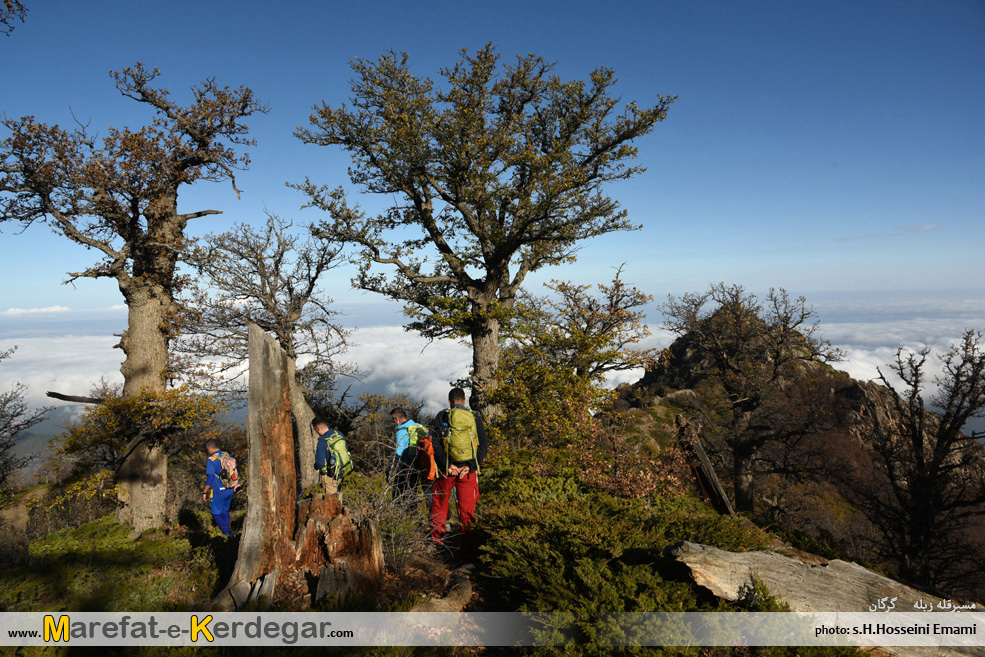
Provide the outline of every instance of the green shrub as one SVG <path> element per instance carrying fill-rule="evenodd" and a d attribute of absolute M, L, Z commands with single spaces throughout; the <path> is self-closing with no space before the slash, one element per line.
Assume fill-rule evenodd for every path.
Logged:
<path fill-rule="evenodd" d="M 512 459 L 484 467 L 480 522 L 483 587 L 496 599 L 488 602 L 498 610 L 564 612 L 563 623 L 545 627 L 538 638 L 552 642 L 566 637 L 567 646 L 545 650 L 553 654 L 609 652 L 603 645 L 619 628 L 606 626 L 600 619 L 610 612 L 687 611 L 720 609 L 719 602 L 698 599 L 691 584 L 674 561 L 663 556 L 664 547 L 685 539 L 731 550 L 757 549 L 767 546 L 766 537 L 756 529 L 744 527 L 731 518 L 718 515 L 695 498 L 678 495 L 656 498 L 652 505 L 638 499 L 617 497 L 589 486 L 565 470 L 563 457 L 548 468 L 532 459 L 529 454 L 514 454 Z M 677 654 L 677 648 L 664 650 L 625 649 L 632 653 Z"/>
<path fill-rule="evenodd" d="M 28 518 L 27 534 L 31 537 L 38 537 L 60 529 L 78 527 L 83 524 L 93 521 L 115 511 L 117 507 L 117 488 L 113 479 L 113 474 L 108 470 L 101 470 L 73 480 L 67 480 L 51 487 L 43 497 L 31 500 L 27 502 Z"/>

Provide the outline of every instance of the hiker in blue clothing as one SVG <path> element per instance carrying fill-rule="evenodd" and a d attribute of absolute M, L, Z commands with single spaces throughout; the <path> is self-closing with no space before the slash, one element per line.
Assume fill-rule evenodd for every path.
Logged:
<path fill-rule="evenodd" d="M 203 500 L 210 501 L 212 516 L 221 532 L 226 536 L 230 536 L 230 517 L 229 510 L 236 488 L 227 488 L 222 481 L 220 474 L 223 468 L 222 463 L 223 453 L 216 440 L 211 439 L 206 442 L 206 450 L 208 454 L 206 469 L 207 482 L 203 491 Z"/>
<path fill-rule="evenodd" d="M 427 436 L 427 429 L 410 418 L 408 411 L 400 407 L 390 410 L 391 417 L 395 425 L 395 451 L 388 469 L 393 478 L 394 499 L 409 508 L 416 507 L 416 489 L 420 483 L 427 506 L 430 511 L 432 498 L 430 481 L 423 478 L 416 465 L 418 445 L 422 437 Z"/>

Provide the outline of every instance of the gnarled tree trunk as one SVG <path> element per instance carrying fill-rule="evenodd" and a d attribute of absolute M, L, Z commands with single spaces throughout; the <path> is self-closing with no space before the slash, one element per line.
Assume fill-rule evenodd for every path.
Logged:
<path fill-rule="evenodd" d="M 231 581 L 254 581 L 261 575 L 293 565 L 294 559 L 293 539 L 297 496 L 289 387 L 288 359 L 274 339 L 268 336 L 256 325 L 249 325 L 249 405 L 248 424 L 249 458 L 247 479 L 249 494 L 247 514 L 235 569 Z"/>
<path fill-rule="evenodd" d="M 123 333 L 118 347 L 123 350 L 126 356 L 121 368 L 124 379 L 123 396 L 133 396 L 143 391 L 162 392 L 167 388 L 164 376 L 168 361 L 168 321 L 175 304 L 168 289 L 127 277 L 120 280 L 120 288 L 128 304 L 128 327 Z M 117 521 L 133 524 L 132 536 L 138 535 L 147 529 L 160 526 L 165 523 L 168 461 L 164 448 L 154 443 L 137 446 L 127 457 L 117 474 L 117 482 L 120 505 L 117 515 Z"/>
<path fill-rule="evenodd" d="M 148 529 L 162 526 L 165 520 L 165 496 L 167 489 L 167 456 L 161 446 L 143 444 L 134 449 L 117 473 L 118 495 L 123 496 L 126 503 L 117 513 L 117 521 L 132 523 L 132 535 L 136 536 Z"/>
<path fill-rule="evenodd" d="M 476 329 L 472 334 L 473 352 L 473 372 L 472 377 L 473 387 L 470 399 L 470 406 L 475 409 L 481 411 L 485 421 L 494 421 L 502 412 L 500 405 L 489 403 L 489 397 L 498 385 L 495 375 L 500 359 L 500 345 L 499 341 L 500 325 L 499 321 L 492 319 L 486 319 L 480 328 Z"/>

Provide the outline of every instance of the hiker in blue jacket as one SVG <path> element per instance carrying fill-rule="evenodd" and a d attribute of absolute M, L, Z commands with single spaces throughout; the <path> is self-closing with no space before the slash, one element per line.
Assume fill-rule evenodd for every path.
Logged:
<path fill-rule="evenodd" d="M 206 442 L 206 449 L 208 456 L 206 467 L 207 480 L 203 493 L 203 500 L 210 501 L 212 517 L 220 530 L 226 536 L 230 536 L 230 517 L 229 510 L 235 489 L 225 487 L 219 475 L 222 470 L 221 460 L 223 453 L 216 440 L 211 439 Z"/>
<path fill-rule="evenodd" d="M 429 511 L 431 507 L 431 481 L 423 479 L 415 464 L 417 454 L 419 435 L 411 435 L 411 428 L 420 425 L 409 417 L 409 413 L 403 408 L 398 407 L 391 410 L 390 415 L 395 425 L 394 452 L 389 468 L 391 474 L 393 478 L 393 498 L 409 508 L 416 506 L 416 489 L 420 483 Z"/>

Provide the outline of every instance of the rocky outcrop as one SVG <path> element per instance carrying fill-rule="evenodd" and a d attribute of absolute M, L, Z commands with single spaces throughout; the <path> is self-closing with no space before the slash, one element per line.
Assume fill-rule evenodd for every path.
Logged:
<path fill-rule="evenodd" d="M 799 368 L 809 368 L 823 377 L 824 385 L 831 390 L 830 404 L 831 413 L 843 418 L 843 429 L 859 444 L 867 443 L 876 426 L 886 429 L 898 428 L 899 422 L 898 414 L 893 406 L 892 391 L 875 382 L 864 382 L 853 379 L 846 373 L 821 362 L 799 363 Z M 644 400 L 643 405 L 664 404 L 683 409 L 700 408 L 703 404 L 701 395 L 709 392 L 705 384 L 713 369 L 708 358 L 685 336 L 675 340 L 655 366 L 646 370 L 643 377 L 632 387 Z"/>

